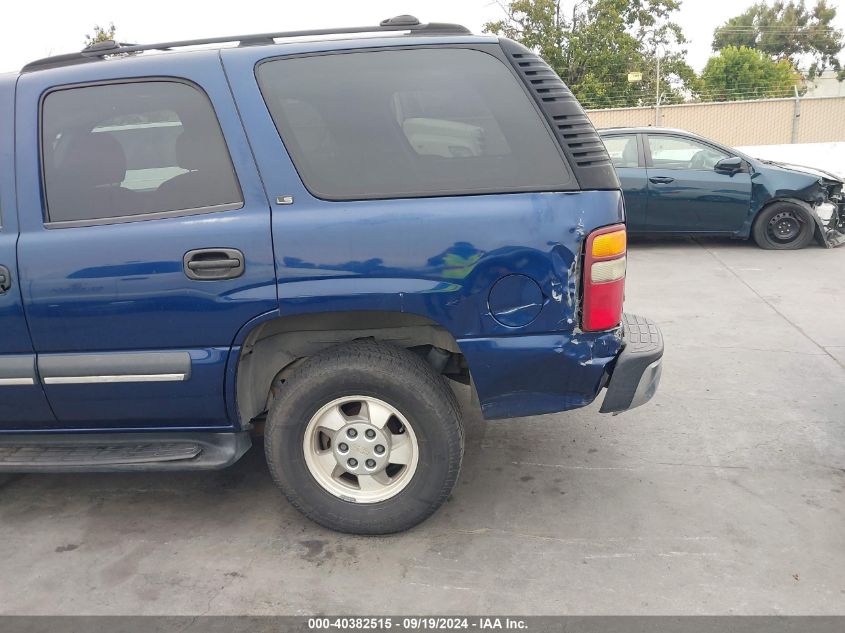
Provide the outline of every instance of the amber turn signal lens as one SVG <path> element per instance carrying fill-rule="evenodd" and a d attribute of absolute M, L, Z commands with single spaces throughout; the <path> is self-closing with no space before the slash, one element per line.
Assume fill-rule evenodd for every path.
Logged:
<path fill-rule="evenodd" d="M 592 256 L 599 258 L 623 255 L 626 251 L 626 232 L 625 229 L 608 233 L 602 234 L 595 237 L 592 244 Z"/>

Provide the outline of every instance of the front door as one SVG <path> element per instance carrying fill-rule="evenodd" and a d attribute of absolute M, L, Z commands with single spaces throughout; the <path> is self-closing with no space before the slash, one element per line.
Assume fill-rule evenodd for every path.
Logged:
<path fill-rule="evenodd" d="M 217 53 L 210 51 L 182 59 L 112 60 L 63 69 L 63 86 L 54 85 L 56 75 L 48 70 L 21 76 L 18 93 L 18 155 L 20 234 L 19 257 L 23 299 L 45 392 L 60 424 L 68 428 L 217 428 L 231 426 L 225 403 L 224 379 L 227 357 L 236 334 L 246 322 L 277 307 L 268 206 Z"/>
<path fill-rule="evenodd" d="M 55 419 L 49 407 L 43 390 L 37 378 L 35 356 L 23 311 L 17 263 L 16 247 L 18 239 L 18 226 L 15 207 L 13 158 L 14 154 L 14 82 L 0 83 L 0 332 L 0 432 L 55 426 Z"/>
<path fill-rule="evenodd" d="M 684 232 L 735 233 L 744 225 L 750 212 L 751 180 L 748 172 L 726 173 L 715 170 L 716 163 L 730 155 L 715 147 L 689 138 L 665 134 L 651 134 L 646 136 L 646 148 L 648 158 L 648 228 L 653 231 Z"/>

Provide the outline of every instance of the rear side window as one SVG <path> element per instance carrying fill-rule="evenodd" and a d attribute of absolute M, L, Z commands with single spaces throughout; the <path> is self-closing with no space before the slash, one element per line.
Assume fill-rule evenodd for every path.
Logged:
<path fill-rule="evenodd" d="M 96 221 L 137 215 L 237 207 L 242 204 L 242 197 L 217 118 L 206 95 L 190 85 L 172 81 L 146 81 L 142 82 L 98 85 L 54 91 L 45 97 L 42 116 L 42 153 L 48 216 L 50 222 Z"/>
<path fill-rule="evenodd" d="M 633 135 L 620 136 L 603 137 L 603 141 L 613 164 L 617 168 L 635 168 L 639 166 L 639 156 L 637 144 L 637 137 Z"/>
<path fill-rule="evenodd" d="M 549 132 L 518 80 L 504 64 L 490 54 L 468 49 L 417 49 L 335 54 L 267 61 L 258 67 L 257 77 L 268 108 L 305 185 L 318 197 L 330 199 L 358 199 L 571 189 L 574 182 Z"/>

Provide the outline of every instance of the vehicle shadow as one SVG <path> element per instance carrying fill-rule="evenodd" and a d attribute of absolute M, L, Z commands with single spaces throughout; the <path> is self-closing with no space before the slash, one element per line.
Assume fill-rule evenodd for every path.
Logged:
<path fill-rule="evenodd" d="M 711 237 L 655 235 L 628 235 L 629 250 L 643 250 L 651 248 L 681 247 L 690 246 L 744 248 L 757 248 L 755 244 L 749 240 L 740 240 L 727 237 Z"/>

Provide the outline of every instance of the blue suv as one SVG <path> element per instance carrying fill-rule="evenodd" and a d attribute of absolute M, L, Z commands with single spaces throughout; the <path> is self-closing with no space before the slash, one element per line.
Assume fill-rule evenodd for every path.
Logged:
<path fill-rule="evenodd" d="M 463 27 L 399 16 L 377 26 L 265 34 L 143 45 L 108 43 L 30 63 L 18 74 L 0 76 L 0 398 L 0 470 L 7 472 L 129 471 L 213 469 L 232 465 L 260 435 L 272 475 L 289 500 L 306 515 L 329 528 L 356 533 L 386 533 L 407 529 L 429 516 L 447 498 L 459 473 L 464 445 L 461 412 L 450 383 L 469 383 L 486 419 L 539 415 L 586 406 L 606 388 L 601 411 L 616 413 L 645 403 L 658 387 L 663 343 L 652 321 L 622 312 L 626 247 L 622 193 L 606 149 L 570 91 L 540 58 L 511 40 L 472 35 Z"/>

